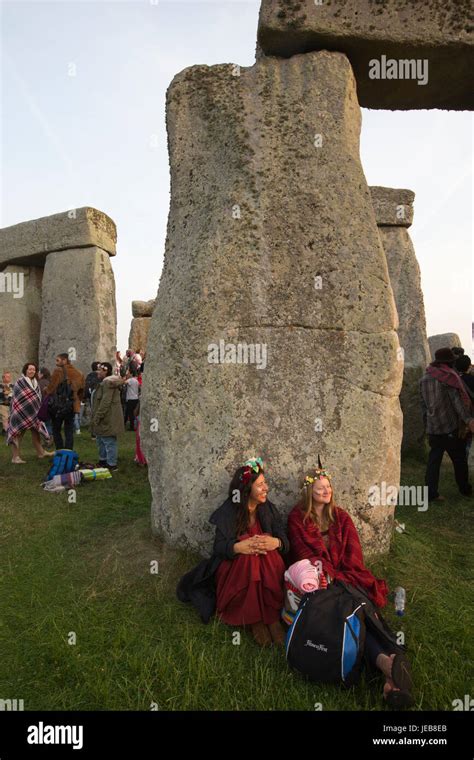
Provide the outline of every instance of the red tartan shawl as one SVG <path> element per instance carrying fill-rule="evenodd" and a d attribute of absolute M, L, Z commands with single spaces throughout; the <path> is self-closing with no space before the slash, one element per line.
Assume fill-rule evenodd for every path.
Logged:
<path fill-rule="evenodd" d="M 362 549 L 357 531 L 349 514 L 343 509 L 336 507 L 336 521 L 329 526 L 328 535 L 329 548 L 325 547 L 319 528 L 309 520 L 303 522 L 304 513 L 298 503 L 292 510 L 288 517 L 288 535 L 291 547 L 291 562 L 307 558 L 311 560 L 321 560 L 324 572 L 329 574 L 332 579 L 339 579 L 355 586 L 360 586 L 379 608 L 387 603 L 388 587 L 385 580 L 376 578 L 364 565 Z"/>
<path fill-rule="evenodd" d="M 41 433 L 47 438 L 49 438 L 49 434 L 44 423 L 38 417 L 38 413 L 42 402 L 41 391 L 39 385 L 35 391 L 27 380 L 25 376 L 21 376 L 14 385 L 7 434 L 7 445 L 23 431 L 30 429 L 34 429 Z"/>
<path fill-rule="evenodd" d="M 431 364 L 426 369 L 427 373 L 441 383 L 457 389 L 460 393 L 463 402 L 467 410 L 470 410 L 471 406 L 471 401 L 465 385 L 461 378 L 455 370 L 447 365 L 440 366 Z"/>

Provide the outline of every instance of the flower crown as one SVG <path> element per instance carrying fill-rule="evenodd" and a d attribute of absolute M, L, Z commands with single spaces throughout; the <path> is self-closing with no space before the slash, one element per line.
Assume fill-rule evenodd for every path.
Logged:
<path fill-rule="evenodd" d="M 331 480 L 332 476 L 328 470 L 322 466 L 321 459 L 318 455 L 318 466 L 315 470 L 313 475 L 306 475 L 303 482 L 303 488 L 306 488 L 311 485 L 317 480 L 322 478 L 326 478 Z"/>
<path fill-rule="evenodd" d="M 240 476 L 240 480 L 243 485 L 245 485 L 249 482 L 253 472 L 258 473 L 259 471 L 263 471 L 263 462 L 260 456 L 256 458 L 247 460 L 244 464 L 242 472 Z"/>

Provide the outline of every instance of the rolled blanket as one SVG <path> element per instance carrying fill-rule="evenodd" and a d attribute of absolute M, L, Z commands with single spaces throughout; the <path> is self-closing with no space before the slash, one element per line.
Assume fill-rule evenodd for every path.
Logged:
<path fill-rule="evenodd" d="M 318 570 L 310 561 L 309 559 L 303 559 L 291 565 L 285 573 L 285 578 L 302 593 L 309 593 L 318 590 L 320 587 L 320 580 Z"/>
<path fill-rule="evenodd" d="M 88 469 L 82 469 L 78 471 L 83 475 L 83 480 L 97 480 L 113 478 L 111 472 L 106 468 L 96 468 L 92 470 Z"/>

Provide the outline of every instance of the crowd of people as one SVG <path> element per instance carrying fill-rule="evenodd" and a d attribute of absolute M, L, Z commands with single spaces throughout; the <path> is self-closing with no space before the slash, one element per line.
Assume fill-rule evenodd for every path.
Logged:
<path fill-rule="evenodd" d="M 125 431 L 127 423 L 136 436 L 135 461 L 139 466 L 146 466 L 146 459 L 141 449 L 139 411 L 140 398 L 145 359 L 144 354 L 128 349 L 122 359 L 120 352 L 116 353 L 114 366 L 109 362 L 92 361 L 91 370 L 86 376 L 72 364 L 67 353 L 57 354 L 54 372 L 45 367 L 40 368 L 32 361 L 23 366 L 20 377 L 13 384 L 11 371 L 3 371 L 0 387 L 0 420 L 2 431 L 11 450 L 13 464 L 18 465 L 27 463 L 21 458 L 20 446 L 24 434 L 30 429 L 34 447 L 38 458 L 53 456 L 56 449 L 74 449 L 74 436 L 81 433 L 81 426 L 89 425 L 91 437 L 96 440 L 99 458 L 98 465 L 113 470 L 118 470 L 118 438 Z"/>

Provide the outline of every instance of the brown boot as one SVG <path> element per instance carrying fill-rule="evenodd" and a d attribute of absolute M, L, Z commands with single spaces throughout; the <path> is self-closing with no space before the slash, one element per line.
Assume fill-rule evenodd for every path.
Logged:
<path fill-rule="evenodd" d="M 252 633 L 255 640 L 259 645 L 264 647 L 271 646 L 272 642 L 272 638 L 269 630 L 267 626 L 262 622 L 258 622 L 251 626 Z"/>
<path fill-rule="evenodd" d="M 276 621 L 268 626 L 272 639 L 274 643 L 280 646 L 284 646 L 286 639 L 285 633 L 280 622 Z"/>

